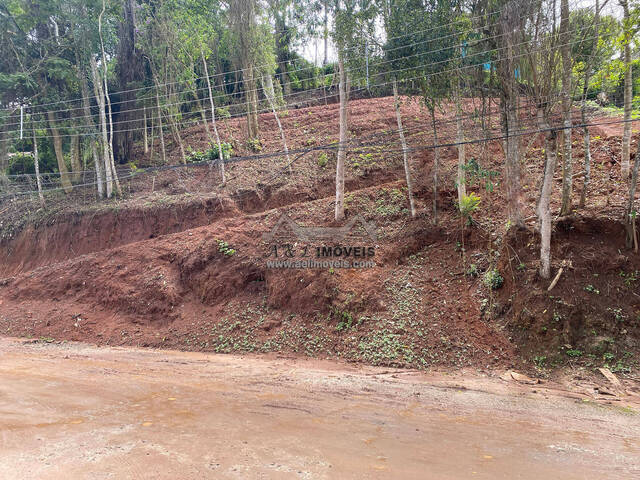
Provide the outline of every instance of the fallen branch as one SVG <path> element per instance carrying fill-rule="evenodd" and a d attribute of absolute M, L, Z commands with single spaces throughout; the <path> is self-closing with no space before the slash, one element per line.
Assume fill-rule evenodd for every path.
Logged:
<path fill-rule="evenodd" d="M 550 291 L 555 287 L 559 280 L 561 275 L 563 272 L 563 267 L 560 267 L 556 275 L 548 288 L 547 292 L 548 291 Z"/>

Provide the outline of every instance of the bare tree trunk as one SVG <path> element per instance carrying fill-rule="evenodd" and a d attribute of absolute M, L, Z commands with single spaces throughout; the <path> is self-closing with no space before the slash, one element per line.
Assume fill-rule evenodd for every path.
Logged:
<path fill-rule="evenodd" d="M 329 37 L 328 30 L 328 0 L 324 0 L 323 8 L 324 12 L 324 22 L 323 20 L 324 26 L 323 33 L 324 47 L 324 51 L 323 66 L 326 66 L 328 62 L 328 35 Z"/>
<path fill-rule="evenodd" d="M 593 62 L 598 46 L 600 14 L 600 5 L 599 0 L 595 0 L 595 9 L 593 21 L 594 23 L 594 36 L 592 44 L 592 54 L 588 57 L 584 73 L 584 82 L 581 103 L 581 121 L 583 125 L 584 163 L 584 171 L 583 186 L 580 199 L 579 206 L 584 208 L 590 182 L 591 172 L 590 130 L 587 125 L 588 121 L 587 116 L 587 98 L 590 79 Z"/>
<path fill-rule="evenodd" d="M 286 160 L 289 169 L 289 173 L 292 173 L 292 168 L 290 162 L 289 153 L 285 134 L 281 122 L 277 113 L 275 101 L 275 93 L 272 78 L 269 74 L 262 76 L 262 82 L 265 93 L 269 104 L 272 110 L 274 116 L 277 123 L 281 138 L 285 155 Z"/>
<path fill-rule="evenodd" d="M 5 176 L 7 168 L 9 167 L 9 159 L 8 154 L 9 140 L 8 129 L 3 123 L 0 127 L 0 183 L 1 185 L 4 176 Z"/>
<path fill-rule="evenodd" d="M 438 193 L 438 181 L 439 159 L 439 155 L 438 140 L 435 116 L 435 105 L 429 105 L 429 108 L 432 122 L 434 150 L 433 173 L 432 200 L 433 224 L 438 225 L 438 211 L 437 207 Z"/>
<path fill-rule="evenodd" d="M 551 268 L 551 233 L 552 229 L 550 204 L 553 185 L 553 178 L 557 160 L 556 154 L 557 146 L 557 132 L 550 129 L 549 123 L 544 116 L 543 112 L 539 111 L 538 116 L 539 125 L 542 130 L 546 130 L 544 139 L 545 149 L 545 165 L 542 186 L 538 203 L 537 212 L 540 225 L 541 244 L 540 257 L 540 276 L 545 279 L 550 278 Z"/>
<path fill-rule="evenodd" d="M 105 170 L 105 176 L 106 194 L 107 198 L 111 198 L 113 190 L 112 169 L 109 152 L 109 146 L 106 115 L 104 94 L 102 86 L 102 82 L 99 76 L 95 59 L 91 57 L 90 61 L 94 87 L 94 93 L 98 103 L 100 119 L 100 128 L 102 135 L 102 142 L 103 150 L 102 154 Z"/>
<path fill-rule="evenodd" d="M 624 37 L 624 44 L 623 53 L 625 69 L 624 86 L 624 126 L 622 144 L 622 157 L 621 172 L 624 179 L 629 178 L 630 168 L 630 150 L 632 123 L 631 125 L 632 102 L 632 69 L 631 46 L 632 37 L 630 32 L 631 28 L 631 21 L 628 0 L 619 0 L 620 5 L 623 7 L 624 15 L 623 21 Z"/>
<path fill-rule="evenodd" d="M 147 128 L 148 130 L 147 117 L 146 110 L 146 106 L 143 106 L 143 134 L 144 150 L 144 154 L 146 154 L 149 152 L 148 135 Z"/>
<path fill-rule="evenodd" d="M 162 156 L 162 160 L 163 164 L 166 164 L 166 150 L 165 145 L 161 110 L 159 96 L 159 88 L 160 87 L 156 86 L 156 104 L 157 114 L 159 129 L 159 134 L 161 146 Z M 156 85 L 158 83 L 156 80 Z"/>
<path fill-rule="evenodd" d="M 339 128 L 339 143 L 336 168 L 336 190 L 335 213 L 335 220 L 340 221 L 344 219 L 344 187 L 345 163 L 347 151 L 348 121 L 347 115 L 348 103 L 346 92 L 347 76 L 341 54 L 338 62 L 339 70 L 339 95 L 340 99 L 339 116 L 340 127 Z"/>
<path fill-rule="evenodd" d="M 459 207 L 462 205 L 463 199 L 466 195 L 466 180 L 465 176 L 466 156 L 465 142 L 464 134 L 462 100 L 461 102 L 459 80 L 458 76 L 459 72 L 455 72 L 456 77 L 455 80 L 454 91 L 456 106 L 456 120 L 457 138 L 456 140 L 458 144 L 457 148 L 458 152 L 457 179 L 456 184 L 457 182 L 458 203 Z"/>
<path fill-rule="evenodd" d="M 89 99 L 89 92 L 86 75 L 81 63 L 77 48 L 75 50 L 76 57 L 77 73 L 80 83 L 83 100 L 83 111 L 86 123 L 91 126 L 91 135 L 89 136 L 89 140 L 93 162 L 96 172 L 96 181 L 98 196 L 101 199 L 104 195 L 104 189 L 101 162 L 96 148 L 95 127 L 91 111 Z"/>
<path fill-rule="evenodd" d="M 243 71 L 243 78 L 245 85 L 245 89 L 247 109 L 247 117 L 248 137 L 250 140 L 259 138 L 258 113 L 257 115 L 258 105 L 258 98 L 256 84 L 254 76 L 253 66 L 246 62 Z"/>
<path fill-rule="evenodd" d="M 225 171 L 224 162 L 223 151 L 217 127 L 216 120 L 215 111 L 215 107 L 207 64 L 204 54 L 201 48 L 201 53 L 208 90 L 211 112 L 212 121 L 216 143 L 218 148 L 221 179 L 223 185 L 226 184 Z"/>
<path fill-rule="evenodd" d="M 571 86 L 572 64 L 570 52 L 569 21 L 569 7 L 568 0 L 561 0 L 561 14 L 560 31 L 561 53 L 563 69 L 562 80 L 562 100 L 563 122 L 563 172 L 561 216 L 570 214 L 572 209 L 572 178 L 573 174 L 572 155 L 572 130 L 571 109 L 572 105 L 571 96 Z"/>
<path fill-rule="evenodd" d="M 70 154 L 72 174 L 72 178 L 74 182 L 78 182 L 81 178 L 81 174 L 82 168 L 80 160 L 80 151 L 79 136 L 76 134 L 71 137 Z"/>
<path fill-rule="evenodd" d="M 44 209 L 45 203 L 43 195 L 40 175 L 39 168 L 39 159 L 37 141 L 35 126 L 34 125 L 32 130 L 33 136 L 33 144 L 34 166 L 38 193 L 41 205 Z"/>
<path fill-rule="evenodd" d="M 524 222 L 522 212 L 522 194 L 520 158 L 520 141 L 519 134 L 520 124 L 518 114 L 518 103 L 519 94 L 518 87 L 514 73 L 516 69 L 515 59 L 515 49 L 516 41 L 514 37 L 517 33 L 522 20 L 521 13 L 518 9 L 519 5 L 509 2 L 503 9 L 500 25 L 501 37 L 503 44 L 501 57 L 498 63 L 498 69 L 502 86 L 502 97 L 501 102 L 503 123 L 502 128 L 505 138 L 504 142 L 505 148 L 505 165 L 508 215 L 508 219 L 511 224 L 519 228 L 524 227 Z"/>
<path fill-rule="evenodd" d="M 111 169 L 112 179 L 115 183 L 117 193 L 121 195 L 121 189 L 115 165 L 113 150 L 113 120 L 112 111 L 108 88 L 108 78 L 107 61 L 102 34 L 102 17 L 106 9 L 106 5 L 105 0 L 102 0 L 102 10 L 99 16 L 99 33 L 103 67 L 103 82 L 104 96 L 108 109 L 109 128 L 108 143 L 108 159 Z"/>
<path fill-rule="evenodd" d="M 411 173 L 408 158 L 408 148 L 404 133 L 401 114 L 397 84 L 397 80 L 394 76 L 393 82 L 394 104 L 398 128 L 398 129 L 403 151 L 403 161 L 407 185 L 408 194 L 411 216 L 414 217 L 416 213 L 414 204 Z"/>
<path fill-rule="evenodd" d="M 62 187 L 66 193 L 71 193 L 72 189 L 72 186 L 67 167 L 65 163 L 62 145 L 62 140 L 56 124 L 56 115 L 52 110 L 47 113 L 49 123 L 49 127 L 53 138 L 54 149 L 56 157 L 61 180 Z"/>
<path fill-rule="evenodd" d="M 634 247 L 635 252 L 638 253 L 638 241 L 636 228 L 637 212 L 635 208 L 635 200 L 640 162 L 640 139 L 639 137 L 638 146 L 634 160 L 634 164 L 630 186 L 629 193 L 628 205 L 627 205 L 625 222 L 627 231 L 626 246 L 630 248 Z"/>
<path fill-rule="evenodd" d="M 152 162 L 153 161 L 154 149 L 154 145 L 155 137 L 154 139 L 155 131 L 155 122 L 153 114 L 153 108 L 150 113 L 151 130 L 150 147 L 149 154 L 149 158 Z"/>

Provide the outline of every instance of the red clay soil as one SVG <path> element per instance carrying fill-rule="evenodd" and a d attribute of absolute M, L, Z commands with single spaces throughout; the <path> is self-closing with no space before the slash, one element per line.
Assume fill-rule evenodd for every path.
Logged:
<path fill-rule="evenodd" d="M 272 175 L 286 164 L 282 159 L 228 165 L 229 184 L 194 197 L 184 194 L 207 173 L 194 174 L 179 184 L 168 176 L 154 185 L 154 195 L 141 188 L 115 210 L 106 208 L 85 212 L 68 212 L 28 226 L 3 244 L 0 266 L 0 285 L 0 333 L 11 335 L 89 341 L 100 344 L 150 346 L 211 351 L 283 352 L 398 366 L 464 365 L 485 366 L 511 364 L 540 369 L 569 362 L 587 366 L 609 365 L 623 375 L 637 364 L 640 315 L 640 262 L 637 255 L 625 250 L 621 219 L 627 191 L 619 176 L 619 139 L 593 128 L 593 177 L 587 208 L 555 225 L 553 244 L 554 272 L 563 264 L 566 270 L 552 293 L 537 275 L 538 236 L 531 230 L 506 233 L 501 177 L 494 177 L 494 192 L 488 193 L 479 181 L 468 186 L 483 198 L 473 225 L 464 228 L 456 214 L 454 180 L 456 148 L 441 148 L 439 227 L 431 224 L 431 180 L 432 150 L 418 150 L 412 155 L 418 217 L 408 216 L 400 153 L 385 150 L 398 148 L 391 98 L 352 101 L 352 133 L 361 140 L 374 133 L 388 139 L 388 146 L 367 153 L 351 152 L 347 163 L 347 218 L 360 214 L 377 225 L 376 267 L 367 269 L 293 270 L 267 268 L 266 261 L 271 245 L 261 239 L 284 213 L 304 226 L 331 225 L 334 158 L 330 152 L 325 166 L 320 163 L 318 151 L 295 162 L 293 175 Z M 283 119 L 291 149 L 334 141 L 337 134 L 337 106 L 331 105 L 290 111 Z M 541 169 L 541 138 L 527 137 L 523 178 L 527 215 L 532 217 Z M 403 110 L 412 145 L 429 145 L 430 130 L 424 126 L 425 111 L 418 102 L 405 102 Z M 501 143 L 493 141 L 486 150 L 480 145 L 468 145 L 467 156 L 476 158 L 487 171 L 502 171 Z M 247 154 L 242 119 L 229 119 L 223 127 L 223 139 L 233 142 L 236 154 Z M 280 150 L 274 119 L 261 115 L 263 152 Z M 184 131 L 184 141 L 196 150 L 208 143 L 203 126 Z M 484 283 L 484 273 L 496 265 L 505 283 L 495 292 Z M 582 171 L 581 133 L 575 132 L 574 172 Z M 454 138 L 454 124 L 438 132 L 441 139 Z M 577 202 L 582 182 L 577 178 L 573 202 Z M 557 211 L 560 173 L 552 205 Z M 154 202 L 160 194 L 171 199 L 165 205 Z M 175 145 L 169 157 L 178 162 Z"/>

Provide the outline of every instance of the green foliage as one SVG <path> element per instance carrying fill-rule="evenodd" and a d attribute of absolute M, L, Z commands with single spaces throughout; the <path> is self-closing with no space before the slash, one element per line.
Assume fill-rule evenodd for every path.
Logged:
<path fill-rule="evenodd" d="M 479 274 L 479 272 L 476 264 L 471 264 L 468 268 L 466 272 L 467 275 L 471 277 L 477 277 Z"/>
<path fill-rule="evenodd" d="M 375 213 L 383 217 L 388 217 L 396 215 L 402 212 L 405 208 L 405 197 L 402 191 L 398 189 L 381 189 L 377 195 Z"/>
<path fill-rule="evenodd" d="M 231 247 L 228 243 L 222 240 L 216 239 L 216 242 L 218 246 L 218 251 L 226 256 L 233 256 L 236 252 L 236 250 L 232 248 Z"/>
<path fill-rule="evenodd" d="M 459 207 L 460 215 L 469 222 L 471 221 L 472 215 L 479 209 L 479 205 L 481 200 L 479 196 L 478 196 L 472 192 L 463 196 L 460 203 Z"/>
<path fill-rule="evenodd" d="M 485 169 L 475 158 L 471 158 L 463 167 L 466 174 L 466 185 L 473 186 L 477 184 L 482 186 L 487 192 L 493 192 L 495 186 L 494 179 L 500 175 L 500 172 Z"/>
<path fill-rule="evenodd" d="M 504 280 L 500 274 L 497 269 L 493 268 L 486 271 L 483 277 L 483 281 L 485 285 L 492 290 L 496 290 L 502 287 Z"/>
<path fill-rule="evenodd" d="M 534 363 L 538 369 L 544 369 L 546 365 L 547 360 L 547 356 L 541 355 L 534 357 Z"/>
<path fill-rule="evenodd" d="M 189 154 L 187 157 L 187 162 L 192 163 L 209 162 L 217 160 L 219 157 L 219 149 L 217 145 L 212 145 L 205 151 L 198 151 L 190 150 Z M 232 144 L 224 142 L 221 143 L 223 158 L 224 160 L 228 160 L 230 158 L 233 151 Z"/>
<path fill-rule="evenodd" d="M 259 139 L 257 138 L 251 138 L 247 140 L 247 145 L 250 150 L 257 153 L 261 151 L 262 151 L 262 145 Z"/>
<path fill-rule="evenodd" d="M 231 116 L 230 112 L 228 107 L 215 107 L 216 115 L 219 118 L 230 118 Z"/>
<path fill-rule="evenodd" d="M 600 294 L 600 291 L 592 285 L 590 284 L 589 284 L 584 287 L 584 289 L 585 291 L 596 294 Z"/>
<path fill-rule="evenodd" d="M 567 356 L 575 358 L 580 357 L 584 354 L 583 353 L 581 350 L 575 349 L 567 349 L 565 352 Z"/>
<path fill-rule="evenodd" d="M 332 310 L 332 315 L 339 320 L 336 326 L 336 331 L 346 331 L 351 329 L 354 323 L 353 315 L 348 311 L 340 311 L 336 306 Z"/>
<path fill-rule="evenodd" d="M 319 167 L 324 168 L 328 163 L 328 155 L 324 152 L 322 152 L 318 157 L 317 163 Z"/>

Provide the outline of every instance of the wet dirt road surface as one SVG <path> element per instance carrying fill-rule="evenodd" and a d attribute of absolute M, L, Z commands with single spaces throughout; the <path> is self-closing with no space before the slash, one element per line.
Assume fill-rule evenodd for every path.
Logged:
<path fill-rule="evenodd" d="M 606 407 L 541 386 L 514 386 L 495 378 L 411 372 L 287 358 L 203 354 L 126 348 L 101 348 L 80 344 L 45 344 L 0 337 L 0 479 L 109 479 L 113 478 L 202 479 L 612 479 L 640 479 L 640 414 L 624 402 Z"/>

